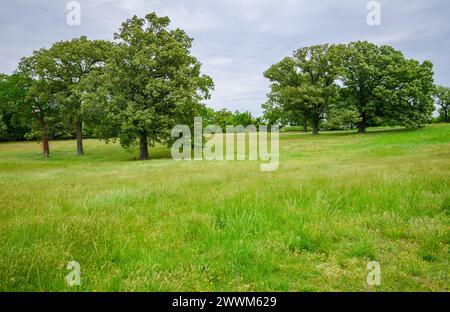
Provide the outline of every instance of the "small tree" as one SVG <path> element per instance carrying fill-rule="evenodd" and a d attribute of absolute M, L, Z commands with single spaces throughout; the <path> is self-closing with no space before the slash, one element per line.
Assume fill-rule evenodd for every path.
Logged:
<path fill-rule="evenodd" d="M 268 100 L 278 103 L 284 111 L 299 114 L 304 124 L 304 131 L 307 131 L 307 120 L 309 116 L 312 120 L 313 126 L 313 134 L 318 134 L 320 123 L 326 112 L 333 103 L 338 88 L 336 81 L 339 72 L 340 54 L 342 48 L 338 45 L 329 45 L 325 44 L 302 48 L 298 50 L 294 53 L 293 57 L 287 58 L 269 68 L 264 74 L 271 82 L 271 93 Z"/>
<path fill-rule="evenodd" d="M 129 149 L 139 141 L 140 159 L 145 160 L 149 158 L 148 147 L 158 143 L 167 143 L 171 140 L 170 135 L 170 129 L 177 123 L 184 123 L 193 124 L 193 118 L 201 109 L 200 101 L 209 97 L 209 90 L 213 87 L 212 78 L 200 74 L 200 64 L 195 57 L 190 55 L 192 40 L 180 29 L 168 30 L 170 21 L 168 17 L 158 17 L 154 12 L 143 18 L 134 17 L 123 23 L 118 33 L 115 34 L 116 43 L 114 49 L 103 70 L 95 72 L 86 80 L 96 87 L 84 96 L 85 101 L 84 110 L 100 113 L 103 118 L 99 120 L 98 127 L 100 137 L 106 141 L 118 137 L 122 146 Z"/>
<path fill-rule="evenodd" d="M 34 52 L 32 56 L 24 58 L 20 61 L 18 71 L 20 78 L 18 82 L 26 92 L 22 104 L 25 111 L 34 117 L 36 127 L 40 135 L 42 143 L 44 157 L 48 158 L 50 153 L 49 142 L 51 132 L 54 126 L 61 118 L 61 109 L 56 100 L 55 94 L 62 90 L 62 86 L 61 81 L 52 80 L 47 74 L 48 62 L 48 50 L 42 49 Z"/>
<path fill-rule="evenodd" d="M 225 108 L 219 110 L 214 112 L 214 115 L 211 121 L 211 124 L 217 125 L 221 127 L 223 129 L 225 129 L 227 125 L 233 125 L 234 123 L 234 118 L 233 113 L 228 110 Z"/>
<path fill-rule="evenodd" d="M 278 101 L 274 101 L 270 99 L 271 94 L 269 94 L 269 100 L 266 102 L 262 104 L 263 114 L 263 119 L 264 121 L 269 127 L 273 125 L 285 125 L 284 121 L 285 113 L 282 108 Z"/>
<path fill-rule="evenodd" d="M 84 91 L 80 82 L 91 72 L 97 69 L 103 65 L 111 48 L 112 44 L 106 41 L 100 40 L 89 40 L 84 36 L 68 41 L 63 41 L 55 43 L 47 52 L 41 55 L 43 65 L 45 65 L 46 79 L 59 82 L 60 88 L 55 96 L 55 100 L 59 102 L 63 111 L 63 116 L 65 121 L 75 133 L 77 141 L 77 155 L 84 155 L 82 131 L 84 117 L 81 108 L 81 96 Z"/>
<path fill-rule="evenodd" d="M 448 123 L 450 122 L 449 118 L 450 98 L 450 88 L 442 86 L 436 86 L 435 91 L 436 102 L 439 106 L 439 110 L 440 116 L 444 122 Z"/>
<path fill-rule="evenodd" d="M 242 113 L 238 111 L 234 111 L 236 112 L 233 115 L 233 121 L 232 125 L 241 125 L 245 127 L 252 125 L 256 122 L 255 121 L 251 113 L 247 111 Z"/>

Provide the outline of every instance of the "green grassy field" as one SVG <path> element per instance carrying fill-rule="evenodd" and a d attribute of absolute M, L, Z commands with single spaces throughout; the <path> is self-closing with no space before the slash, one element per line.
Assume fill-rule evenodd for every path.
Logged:
<path fill-rule="evenodd" d="M 450 287 L 449 257 L 450 227 L 450 125 L 434 125 L 418 130 L 388 130 L 359 135 L 346 132 L 328 133 L 315 137 L 298 133 L 283 133 L 280 137 L 280 168 L 274 172 L 261 172 L 257 161 L 214 162 L 198 161 L 173 161 L 167 148 L 151 149 L 153 160 L 146 162 L 134 161 L 134 155 L 113 144 L 107 145 L 96 140 L 85 140 L 86 156 L 75 157 L 75 141 L 51 142 L 51 159 L 43 160 L 37 143 L 0 143 L 0 290 L 5 291 L 357 291 L 448 291 Z M 81 264 L 81 285 L 70 289 L 65 282 L 66 266 L 73 259 Z M 379 261 L 382 271 L 382 286 L 367 286 L 367 263 L 372 260 Z"/>

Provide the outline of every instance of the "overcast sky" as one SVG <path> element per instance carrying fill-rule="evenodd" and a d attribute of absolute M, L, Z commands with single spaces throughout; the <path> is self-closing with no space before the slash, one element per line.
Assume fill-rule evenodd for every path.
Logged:
<path fill-rule="evenodd" d="M 81 25 L 69 26 L 66 21 L 68 0 L 0 0 L 0 72 L 9 73 L 13 71 L 21 57 L 30 55 L 33 50 L 50 46 L 53 42 L 86 35 L 92 39 L 102 38 L 112 40 L 113 34 L 124 20 L 134 15 L 142 16 L 152 11 L 171 18 L 173 27 L 180 27 L 195 39 L 192 52 L 203 65 L 203 72 L 213 77 L 216 87 L 209 105 L 217 109 L 225 107 L 232 110 L 248 110 L 257 115 L 261 113 L 261 106 L 268 92 L 268 84 L 262 73 L 272 64 L 289 55 L 299 47 L 322 43 L 345 43 L 357 40 L 367 40 L 380 44 L 389 44 L 402 51 L 408 57 L 423 61 L 427 59 L 433 61 L 436 82 L 450 87 L 450 0 L 381 0 L 381 26 L 368 26 L 366 19 L 368 13 L 366 0 L 166 0 L 80 0 L 81 10 Z"/>

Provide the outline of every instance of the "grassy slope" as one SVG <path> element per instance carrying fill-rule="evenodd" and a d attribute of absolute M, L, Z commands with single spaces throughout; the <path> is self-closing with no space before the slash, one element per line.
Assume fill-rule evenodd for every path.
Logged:
<path fill-rule="evenodd" d="M 81 158 L 74 156 L 75 142 L 52 142 L 52 159 L 42 160 L 37 143 L 0 143 L 0 290 L 69 290 L 64 281 L 68 261 L 75 260 L 81 263 L 82 291 L 129 290 L 170 291 L 203 290 L 353 291 L 366 290 L 449 290 L 450 281 L 448 265 L 450 212 L 450 126 L 434 125 L 420 130 L 370 133 L 364 136 L 345 133 L 320 135 L 315 137 L 294 133 L 281 134 L 281 166 L 277 172 L 261 173 L 257 162 L 177 162 L 167 159 L 169 153 L 161 148 L 153 151 L 154 160 L 146 162 L 132 161 L 134 157 L 115 145 L 107 145 L 91 139 L 86 142 L 87 155 Z M 366 281 L 368 260 L 378 260 L 382 267 L 382 286 L 368 287 Z"/>

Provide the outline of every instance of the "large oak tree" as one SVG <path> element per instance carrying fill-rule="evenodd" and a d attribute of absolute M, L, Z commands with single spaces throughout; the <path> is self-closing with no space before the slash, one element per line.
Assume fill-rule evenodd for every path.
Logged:
<path fill-rule="evenodd" d="M 85 82 L 94 89 L 84 96 L 85 101 L 84 110 L 103 118 L 96 118 L 97 134 L 104 140 L 119 138 L 121 145 L 127 149 L 139 143 L 140 154 L 139 159 L 144 160 L 149 158 L 148 147 L 158 143 L 166 143 L 171 140 L 170 133 L 173 126 L 178 123 L 192 125 L 194 116 L 201 110 L 200 100 L 209 97 L 209 90 L 214 86 L 211 78 L 200 73 L 201 64 L 190 53 L 192 41 L 182 29 L 168 29 L 170 22 L 169 17 L 158 17 L 154 12 L 141 19 L 135 16 L 123 23 L 115 37 L 116 41 L 114 51 L 102 70 L 97 71 Z"/>
<path fill-rule="evenodd" d="M 342 62 L 342 73 L 341 77 L 343 84 L 342 94 L 346 98 L 346 102 L 357 109 L 360 115 L 358 126 L 358 133 L 364 133 L 369 122 L 375 118 L 379 118 L 388 124 L 412 127 L 420 126 L 428 120 L 433 110 L 432 94 L 433 90 L 433 77 L 432 64 L 428 61 L 421 63 L 415 60 L 406 59 L 401 52 L 389 46 L 379 46 L 365 41 L 351 42 L 345 47 Z"/>

